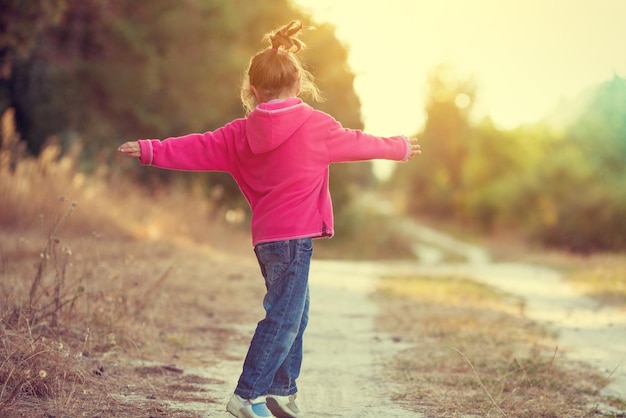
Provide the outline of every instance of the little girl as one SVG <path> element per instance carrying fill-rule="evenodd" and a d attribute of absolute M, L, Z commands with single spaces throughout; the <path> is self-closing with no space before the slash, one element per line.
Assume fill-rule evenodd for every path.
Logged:
<path fill-rule="evenodd" d="M 253 245 L 267 289 L 263 302 L 266 315 L 258 324 L 251 342 L 236 389 L 227 406 L 227 411 L 239 418 L 270 417 L 303 417 L 295 402 L 298 378 L 302 360 L 302 337 L 308 321 L 309 303 L 308 275 L 313 246 L 312 239 L 332 236 L 334 232 L 332 206 L 329 191 L 329 167 L 330 163 L 385 159 L 405 162 L 421 152 L 416 139 L 399 136 L 383 138 L 344 128 L 332 117 L 311 107 L 297 97 L 302 93 L 309 93 L 315 100 L 319 99 L 319 91 L 310 73 L 305 70 L 296 55 L 305 45 L 297 37 L 303 28 L 301 22 L 293 21 L 264 37 L 271 45 L 252 57 L 241 91 L 241 98 L 248 117 L 237 119 L 214 131 L 160 140 L 142 140 L 123 143 L 118 150 L 132 157 L 138 157 L 141 164 L 176 170 L 228 172 L 233 176 L 250 205 L 252 213 L 251 228 Z"/>

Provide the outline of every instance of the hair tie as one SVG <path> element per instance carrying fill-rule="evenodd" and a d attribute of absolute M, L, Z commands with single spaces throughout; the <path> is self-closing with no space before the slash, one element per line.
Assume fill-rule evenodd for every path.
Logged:
<path fill-rule="evenodd" d="M 278 47 L 273 47 L 270 49 L 274 52 L 277 52 L 278 51 Z"/>

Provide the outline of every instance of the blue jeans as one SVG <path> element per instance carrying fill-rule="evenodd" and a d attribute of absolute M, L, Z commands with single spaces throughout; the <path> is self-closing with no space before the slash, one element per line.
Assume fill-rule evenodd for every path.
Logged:
<path fill-rule="evenodd" d="M 308 321 L 309 301 L 310 300 L 308 278 L 313 246 L 311 238 L 299 239 L 258 244 L 254 249 L 264 278 L 267 292 L 262 303 L 267 315 L 258 324 L 251 342 L 235 392 L 239 396 L 250 399 L 269 394 L 286 396 L 297 392 L 296 380 L 299 376 L 302 359 L 302 337 Z"/>

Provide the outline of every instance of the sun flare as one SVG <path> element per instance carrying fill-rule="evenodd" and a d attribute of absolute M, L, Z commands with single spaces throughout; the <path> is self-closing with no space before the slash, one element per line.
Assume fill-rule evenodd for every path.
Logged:
<path fill-rule="evenodd" d="M 366 130 L 379 135 L 410 134 L 417 132 L 423 123 L 428 74 L 439 64 L 446 63 L 456 69 L 459 77 L 474 79 L 477 85 L 477 101 L 474 105 L 474 113 L 478 118 L 488 114 L 497 124 L 506 127 L 539 120 L 556 105 L 560 99 L 573 96 L 589 85 L 609 79 L 613 74 L 626 75 L 626 54 L 621 53 L 626 32 L 622 17 L 626 15 L 626 2 L 618 0 L 596 2 L 589 0 L 551 0 L 544 2 L 481 0 L 444 0 L 435 2 L 422 0 L 388 0 L 384 3 L 355 0 L 293 0 L 318 21 L 334 23 L 338 37 L 349 48 L 349 63 L 356 75 L 355 88 L 362 100 L 362 114 Z M 456 105 L 467 106 L 467 98 L 459 97 Z"/>

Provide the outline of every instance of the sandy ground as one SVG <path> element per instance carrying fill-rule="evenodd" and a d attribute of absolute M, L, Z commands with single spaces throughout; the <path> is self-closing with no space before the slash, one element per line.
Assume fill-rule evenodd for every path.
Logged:
<path fill-rule="evenodd" d="M 383 363 L 403 346 L 392 341 L 391 337 L 374 331 L 374 320 L 377 314 L 377 307 L 370 299 L 369 295 L 376 285 L 380 268 L 368 263 L 337 262 L 313 260 L 310 277 L 311 299 L 310 321 L 305 337 L 305 351 L 303 368 L 299 382 L 299 404 L 308 417 L 415 417 L 420 415 L 401 408 L 390 400 L 392 388 L 381 376 Z M 235 387 L 247 346 L 240 344 L 232 346 L 232 360 L 222 361 L 218 367 L 210 370 L 186 370 L 186 372 L 203 375 L 222 382 L 211 386 L 212 396 L 224 401 L 211 405 L 186 405 L 186 409 L 203 410 L 206 416 L 231 416 L 225 412 L 224 406 Z M 239 327 L 239 331 L 252 335 L 255 323 Z"/>
<path fill-rule="evenodd" d="M 393 387 L 381 377 L 382 367 L 401 346 L 393 342 L 391 337 L 374 330 L 374 319 L 378 313 L 377 307 L 368 296 L 374 289 L 378 280 L 377 269 L 366 263 L 326 262 L 319 261 L 314 264 L 311 274 L 312 298 L 316 298 L 310 313 L 313 319 L 307 338 L 307 355 L 300 384 L 302 389 L 302 407 L 313 417 L 415 417 L 417 413 L 404 410 L 390 400 Z"/>
<path fill-rule="evenodd" d="M 392 401 L 394 387 L 382 378 L 383 366 L 403 345 L 394 341 L 390 336 L 375 330 L 374 322 L 379 310 L 370 296 L 382 274 L 400 274 L 459 275 L 472 278 L 522 298 L 525 302 L 525 315 L 558 332 L 558 355 L 592 364 L 612 381 L 604 390 L 606 395 L 626 399 L 626 367 L 622 367 L 626 358 L 626 312 L 600 307 L 568 286 L 555 271 L 537 266 L 515 263 L 493 263 L 486 251 L 427 228 L 412 224 L 405 229 L 414 233 L 421 262 L 350 262 L 313 260 L 310 277 L 311 295 L 311 317 L 305 337 L 305 357 L 299 384 L 299 404 L 308 417 L 420 417 L 416 413 L 402 408 L 400 403 Z M 171 406 L 197 415 L 211 417 L 228 417 L 225 406 L 236 384 L 249 339 L 254 331 L 256 322 L 228 324 L 247 338 L 234 338 L 228 341 L 228 355 L 209 367 L 189 367 L 179 364 L 186 375 L 205 377 L 204 389 L 214 403 L 164 401 Z M 454 253 L 455 263 L 446 263 L 443 253 Z"/>

